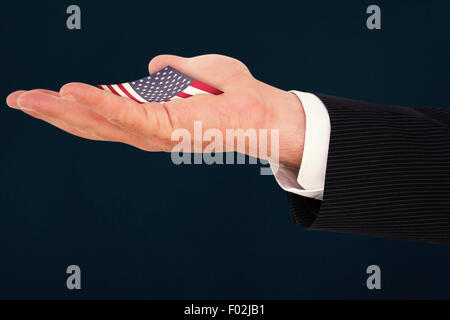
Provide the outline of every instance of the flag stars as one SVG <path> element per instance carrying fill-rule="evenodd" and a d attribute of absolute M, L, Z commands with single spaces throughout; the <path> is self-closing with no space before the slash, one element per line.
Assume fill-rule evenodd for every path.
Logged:
<path fill-rule="evenodd" d="M 194 80 L 169 67 L 167 67 L 154 74 L 138 80 L 129 83 L 138 95 L 140 95 L 145 101 L 166 101 L 175 96 L 181 91 L 185 89 Z"/>

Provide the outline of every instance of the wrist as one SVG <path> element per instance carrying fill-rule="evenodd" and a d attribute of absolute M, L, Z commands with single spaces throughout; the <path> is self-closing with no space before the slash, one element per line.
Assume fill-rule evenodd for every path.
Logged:
<path fill-rule="evenodd" d="M 298 169 L 301 165 L 304 145 L 305 133 L 305 123 L 306 123 L 304 110 L 301 101 L 295 94 L 272 87 L 272 93 L 270 96 L 267 107 L 269 111 L 269 118 L 267 128 L 279 130 L 279 163 L 289 167 Z"/>

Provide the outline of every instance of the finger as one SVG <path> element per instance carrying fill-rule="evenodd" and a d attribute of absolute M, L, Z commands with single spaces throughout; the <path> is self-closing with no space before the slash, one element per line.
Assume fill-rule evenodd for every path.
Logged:
<path fill-rule="evenodd" d="M 6 100 L 7 105 L 12 108 L 17 109 L 19 108 L 17 104 L 17 99 L 22 93 L 27 92 L 24 90 L 19 90 L 14 92 L 10 94 L 9 94 Z"/>
<path fill-rule="evenodd" d="M 136 143 L 130 143 L 131 139 L 127 138 L 120 141 L 116 141 L 99 136 L 91 132 L 85 131 L 81 131 L 76 128 L 66 124 L 60 121 L 38 113 L 31 111 L 21 110 L 25 113 L 37 119 L 42 120 L 68 133 L 85 139 L 97 141 L 104 141 L 119 142 L 128 144 L 143 150 L 150 151 L 160 151 L 162 150 L 158 144 L 143 140 L 139 139 L 136 140 Z"/>
<path fill-rule="evenodd" d="M 57 120 L 51 118 L 44 115 L 39 114 L 33 111 L 21 110 L 25 113 L 37 119 L 39 119 L 49 123 L 54 126 L 62 130 L 74 135 L 84 138 L 94 140 L 104 140 L 97 136 L 83 133 Z M 11 107 L 16 109 L 20 109 L 17 103 L 18 96 L 28 91 L 23 90 L 19 90 L 12 93 L 7 97 L 7 104 Z M 60 96 L 57 92 L 41 89 L 37 89 L 36 91 L 50 94 L 56 96 Z"/>
<path fill-rule="evenodd" d="M 71 97 L 77 101 L 114 124 L 125 130 L 144 137 L 155 136 L 168 136 L 172 130 L 172 128 L 163 104 L 157 103 L 150 103 L 140 104 L 128 99 L 113 94 L 83 83 L 70 83 L 63 86 L 60 91 L 61 96 Z"/>
<path fill-rule="evenodd" d="M 21 110 L 25 113 L 37 119 L 39 119 L 49 123 L 54 126 L 62 130 L 74 135 L 84 138 L 94 140 L 105 140 L 97 136 L 81 132 L 57 120 L 35 112 L 31 111 Z M 20 109 L 17 103 L 18 97 L 23 93 L 28 92 L 24 90 L 20 90 L 10 94 L 7 98 L 7 102 L 9 106 L 16 109 Z M 36 92 L 40 92 L 50 94 L 50 95 L 59 96 L 59 93 L 49 90 L 41 89 L 37 89 Z"/>
<path fill-rule="evenodd" d="M 19 109 L 18 105 L 17 104 L 17 98 L 23 93 L 28 92 L 24 90 L 19 90 L 14 92 L 9 95 L 8 96 L 6 100 L 7 105 L 11 107 L 12 108 Z M 59 93 L 54 91 L 43 89 L 36 89 L 33 91 L 40 92 L 41 92 L 56 96 L 59 96 Z"/>
<path fill-rule="evenodd" d="M 225 91 L 238 86 L 241 81 L 251 77 L 251 75 L 246 66 L 238 60 L 225 56 L 214 54 L 209 54 L 190 58 L 186 58 L 173 55 L 160 55 L 153 58 L 149 64 L 149 70 L 150 74 L 157 72 L 167 66 L 171 66 L 195 79 L 211 85 L 220 90 Z"/>
<path fill-rule="evenodd" d="M 43 89 L 33 89 L 33 91 L 44 93 L 54 96 L 60 96 L 59 93 L 59 92 L 51 90 Z"/>
<path fill-rule="evenodd" d="M 66 132 L 79 137 L 91 140 L 101 141 L 105 141 L 105 139 L 89 132 L 84 132 L 80 131 L 75 128 L 68 125 L 60 121 L 41 114 L 37 113 L 33 111 L 29 111 L 23 110 L 23 112 L 37 119 L 42 120 Z"/>
<path fill-rule="evenodd" d="M 33 90 L 21 94 L 17 99 L 18 106 L 25 111 L 31 112 L 33 116 L 37 113 L 39 118 L 52 124 L 57 124 L 57 126 L 70 133 L 87 138 L 97 140 L 106 140 L 123 142 L 144 148 L 142 139 L 136 136 L 122 130 L 91 110 L 79 103 L 69 98 L 64 98 L 38 91 Z"/>

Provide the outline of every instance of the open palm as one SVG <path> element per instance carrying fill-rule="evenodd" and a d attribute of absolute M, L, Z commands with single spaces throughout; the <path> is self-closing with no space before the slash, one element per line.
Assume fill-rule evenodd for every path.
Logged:
<path fill-rule="evenodd" d="M 294 95 L 263 83 L 255 79 L 244 64 L 234 58 L 218 55 L 208 55 L 186 58 L 170 55 L 160 55 L 151 60 L 148 71 L 152 74 L 169 65 L 190 76 L 224 91 L 222 95 L 200 95 L 181 100 L 170 101 L 163 103 L 156 102 L 140 104 L 132 100 L 118 96 L 83 83 L 70 83 L 63 86 L 59 92 L 40 89 L 28 91 L 17 91 L 9 95 L 7 99 L 8 105 L 75 135 L 88 139 L 121 142 L 126 143 L 147 151 L 170 151 L 175 142 L 170 139 L 174 129 L 183 128 L 193 132 L 194 121 L 201 120 L 204 129 L 214 128 L 223 131 L 227 129 L 280 129 L 280 149 L 286 144 L 285 149 L 294 147 L 301 153 L 303 138 L 300 133 L 304 127 L 304 120 L 300 103 Z M 292 138 L 295 133 L 297 138 Z"/>

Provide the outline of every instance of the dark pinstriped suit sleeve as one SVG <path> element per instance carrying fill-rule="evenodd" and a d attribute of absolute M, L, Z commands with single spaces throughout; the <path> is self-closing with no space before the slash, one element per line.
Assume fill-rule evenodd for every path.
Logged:
<path fill-rule="evenodd" d="M 445 244 L 450 245 L 450 108 L 416 108 L 393 106 L 385 106 L 318 94 L 327 108 L 330 117 L 331 131 L 323 201 L 311 199 L 288 193 L 288 199 L 296 222 L 307 228 L 378 236 Z"/>

